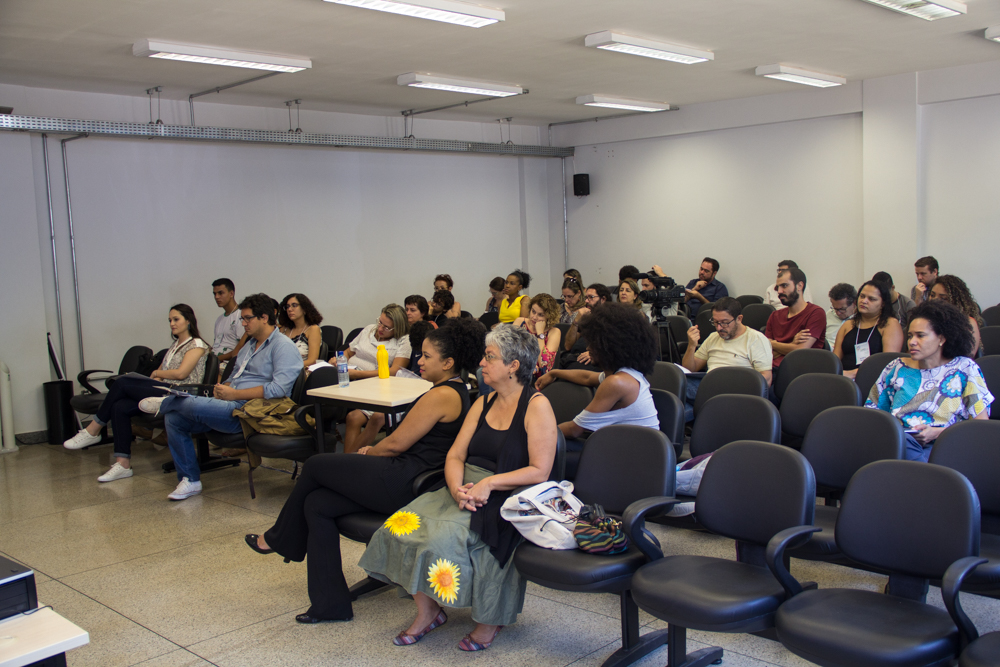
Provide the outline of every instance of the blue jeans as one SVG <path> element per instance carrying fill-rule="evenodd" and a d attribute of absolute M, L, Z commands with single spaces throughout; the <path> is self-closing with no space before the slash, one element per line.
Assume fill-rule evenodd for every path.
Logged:
<path fill-rule="evenodd" d="M 697 393 L 702 378 L 694 378 L 688 377 L 686 385 L 686 398 L 684 410 L 685 414 L 685 424 L 694 421 L 694 406 Z"/>
<path fill-rule="evenodd" d="M 205 433 L 212 430 L 228 433 L 241 433 L 240 421 L 231 413 L 243 403 L 204 397 L 189 397 L 170 396 L 162 402 L 160 411 L 164 416 L 169 448 L 175 464 L 178 480 L 186 476 L 192 483 L 200 480 L 200 469 L 192 434 Z"/>
<path fill-rule="evenodd" d="M 905 443 L 904 459 L 906 460 L 927 462 L 929 458 L 933 444 L 926 446 L 922 445 L 910 434 L 905 434 Z"/>

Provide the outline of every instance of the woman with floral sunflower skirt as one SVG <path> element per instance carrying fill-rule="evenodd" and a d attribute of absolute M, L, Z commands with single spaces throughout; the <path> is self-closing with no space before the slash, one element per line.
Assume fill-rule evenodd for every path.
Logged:
<path fill-rule="evenodd" d="M 259 553 L 278 553 L 291 561 L 307 560 L 308 588 L 311 606 L 305 613 L 295 616 L 298 623 L 350 620 L 353 616 L 349 590 L 343 574 L 337 517 L 363 511 L 393 513 L 414 499 L 412 481 L 422 473 L 443 467 L 449 449 L 461 429 L 470 405 L 469 391 L 459 375 L 462 369 L 472 371 L 483 354 L 485 329 L 478 321 L 457 319 L 442 328 L 429 332 L 424 340 L 419 365 L 423 377 L 435 385 L 414 403 L 397 429 L 382 441 L 351 454 L 322 454 L 311 457 L 304 466 L 302 474 L 272 528 L 262 535 L 250 534 L 245 537 L 247 545 Z M 396 513 L 396 530 L 411 530 L 407 516 Z"/>
<path fill-rule="evenodd" d="M 444 465 L 447 488 L 422 495 L 388 519 L 373 538 L 358 564 L 374 578 L 397 585 L 413 597 L 418 611 L 412 624 L 393 639 L 395 646 L 409 646 L 448 620 L 443 607 L 470 607 L 476 626 L 457 646 L 466 652 L 488 648 L 502 627 L 514 622 L 522 609 L 526 585 L 509 558 L 521 538 L 513 525 L 500 519 L 499 508 L 514 489 L 543 482 L 550 476 L 556 450 L 557 424 L 549 401 L 530 385 L 539 352 L 537 337 L 525 330 L 501 324 L 486 336 L 486 353 L 480 365 L 484 381 L 496 391 L 474 403 Z"/>

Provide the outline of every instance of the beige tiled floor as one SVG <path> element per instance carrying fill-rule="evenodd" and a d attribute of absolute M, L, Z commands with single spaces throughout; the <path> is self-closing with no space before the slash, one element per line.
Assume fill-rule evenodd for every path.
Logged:
<path fill-rule="evenodd" d="M 141 442 L 135 446 L 135 476 L 103 485 L 95 480 L 109 466 L 110 445 L 74 452 L 52 445 L 25 446 L 17 453 L 0 455 L 0 553 L 35 568 L 40 600 L 90 632 L 91 643 L 68 654 L 69 665 L 173 667 L 236 666 L 384 665 L 397 667 L 401 659 L 420 665 L 536 665 L 597 667 L 621 645 L 617 597 L 560 592 L 529 585 L 524 613 L 485 654 L 467 655 L 454 647 L 471 626 L 468 610 L 453 610 L 450 622 L 414 647 L 396 648 L 389 640 L 411 620 L 412 605 L 388 591 L 355 602 L 355 619 L 350 623 L 300 626 L 293 619 L 308 606 L 304 564 L 285 564 L 280 557 L 254 555 L 243 543 L 244 533 L 261 532 L 271 525 L 294 482 L 284 473 L 263 469 L 256 472 L 257 499 L 249 499 L 245 466 L 205 474 L 203 495 L 176 504 L 165 499 L 176 483 L 173 475 L 163 475 L 159 467 L 170 455 Z M 713 644 L 726 649 L 723 665 L 752 667 L 808 665 L 775 643 L 755 636 L 690 632 L 689 651 Z M 884 578 L 838 566 L 794 561 L 794 572 L 801 580 L 815 580 L 822 586 L 883 587 Z M 733 542 L 719 537 L 652 526 L 667 551 L 733 557 Z M 1000 630 L 1000 601 L 966 595 L 962 603 L 981 631 Z M 348 581 L 364 577 L 355 565 L 364 547 L 345 540 L 343 546 Z M 644 667 L 665 664 L 662 650 L 636 664 Z M 640 619 L 649 631 L 665 624 L 642 611 Z M 929 600 L 941 606 L 939 591 L 933 588 Z"/>

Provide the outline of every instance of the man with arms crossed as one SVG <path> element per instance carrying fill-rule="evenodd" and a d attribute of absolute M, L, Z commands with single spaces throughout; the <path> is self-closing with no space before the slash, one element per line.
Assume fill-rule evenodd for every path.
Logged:
<path fill-rule="evenodd" d="M 786 307 L 780 300 L 777 293 L 776 286 L 773 282 L 765 289 L 764 302 L 778 310 Z M 777 276 L 790 268 L 799 268 L 796 262 L 792 260 L 781 260 L 777 266 Z M 802 294 L 806 302 L 813 302 L 808 286 Z"/>
<path fill-rule="evenodd" d="M 182 500 L 201 493 L 200 470 L 192 435 L 214 430 L 227 433 L 241 433 L 240 421 L 231 413 L 249 400 L 259 398 L 279 398 L 288 396 L 302 369 L 302 358 L 294 343 L 275 328 L 275 313 L 273 300 L 264 293 L 247 296 L 239 305 L 241 320 L 247 334 L 247 343 L 234 359 L 235 369 L 227 384 L 217 384 L 214 389 L 214 398 L 171 395 L 162 400 L 159 411 L 164 414 L 169 447 L 175 464 L 179 483 L 174 492 L 167 496 L 172 500 Z"/>
<path fill-rule="evenodd" d="M 780 302 L 787 307 L 771 313 L 765 328 L 765 335 L 772 344 L 774 370 L 778 368 L 786 355 L 797 349 L 822 348 L 826 329 L 826 317 L 822 308 L 805 300 L 802 295 L 807 281 L 805 274 L 797 268 L 791 268 L 778 274 L 776 287 Z"/>
<path fill-rule="evenodd" d="M 227 361 L 233 358 L 238 352 L 238 345 L 244 333 L 244 330 L 235 298 L 235 289 L 233 281 L 227 278 L 220 278 L 212 283 L 213 295 L 218 306 L 225 312 L 216 319 L 214 330 L 214 340 L 212 349 L 220 361 L 220 371 L 224 369 Z"/>

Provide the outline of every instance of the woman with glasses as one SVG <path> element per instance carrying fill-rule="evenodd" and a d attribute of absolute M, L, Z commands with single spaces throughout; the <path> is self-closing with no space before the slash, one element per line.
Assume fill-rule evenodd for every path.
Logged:
<path fill-rule="evenodd" d="M 880 352 L 901 352 L 904 340 L 904 335 L 900 323 L 893 315 L 893 306 L 890 286 L 884 282 L 868 281 L 862 285 L 858 291 L 856 310 L 854 316 L 846 321 L 839 329 L 833 350 L 842 362 L 844 376 L 854 379 L 860 365 L 867 357 Z"/>
<path fill-rule="evenodd" d="M 318 361 L 322 343 L 322 337 L 319 325 L 324 319 L 307 296 L 296 292 L 285 297 L 278 309 L 278 317 L 279 331 L 289 337 L 298 349 L 303 359 L 303 364 L 307 368 Z"/>
<path fill-rule="evenodd" d="M 939 275 L 929 291 L 929 299 L 936 300 L 951 304 L 968 317 L 974 339 L 974 345 L 973 352 L 968 356 L 977 357 L 981 349 L 980 327 L 985 326 L 985 322 L 982 317 L 980 309 L 966 284 L 961 278 L 951 275 Z"/>
<path fill-rule="evenodd" d="M 462 651 L 479 651 L 489 647 L 503 626 L 513 623 L 523 607 L 526 584 L 510 558 L 522 538 L 513 525 L 500 519 L 500 507 L 515 489 L 547 481 L 555 458 L 557 437 L 555 417 L 547 399 L 532 389 L 531 378 L 539 352 L 537 339 L 525 330 L 501 324 L 487 335 L 485 354 L 480 364 L 483 378 L 495 391 L 475 401 L 445 461 L 446 488 L 422 495 L 395 514 L 376 532 L 359 563 L 374 578 L 400 586 L 415 599 L 416 614 L 412 623 L 392 640 L 397 647 L 416 644 L 429 632 L 449 621 L 444 608 L 470 607 L 475 627 L 457 646 Z"/>
<path fill-rule="evenodd" d="M 396 304 L 390 304 L 383 308 L 376 322 L 364 328 L 351 342 L 344 354 L 348 361 L 350 381 L 378 377 L 377 353 L 379 345 L 384 345 L 388 354 L 389 372 L 392 376 L 409 365 L 412 351 L 409 341 L 409 323 L 404 309 Z M 345 452 L 352 453 L 364 445 L 371 444 L 382 425 L 384 417 L 362 410 L 353 410 L 347 415 L 345 433 Z M 366 432 L 365 440 L 361 441 L 362 431 Z M 329 363 L 336 364 L 336 358 Z"/>
<path fill-rule="evenodd" d="M 564 324 L 571 324 L 576 317 L 577 311 L 585 305 L 585 302 L 582 284 L 572 277 L 565 277 L 561 291 L 563 299 L 559 312 L 560 312 L 559 323 Z"/>

